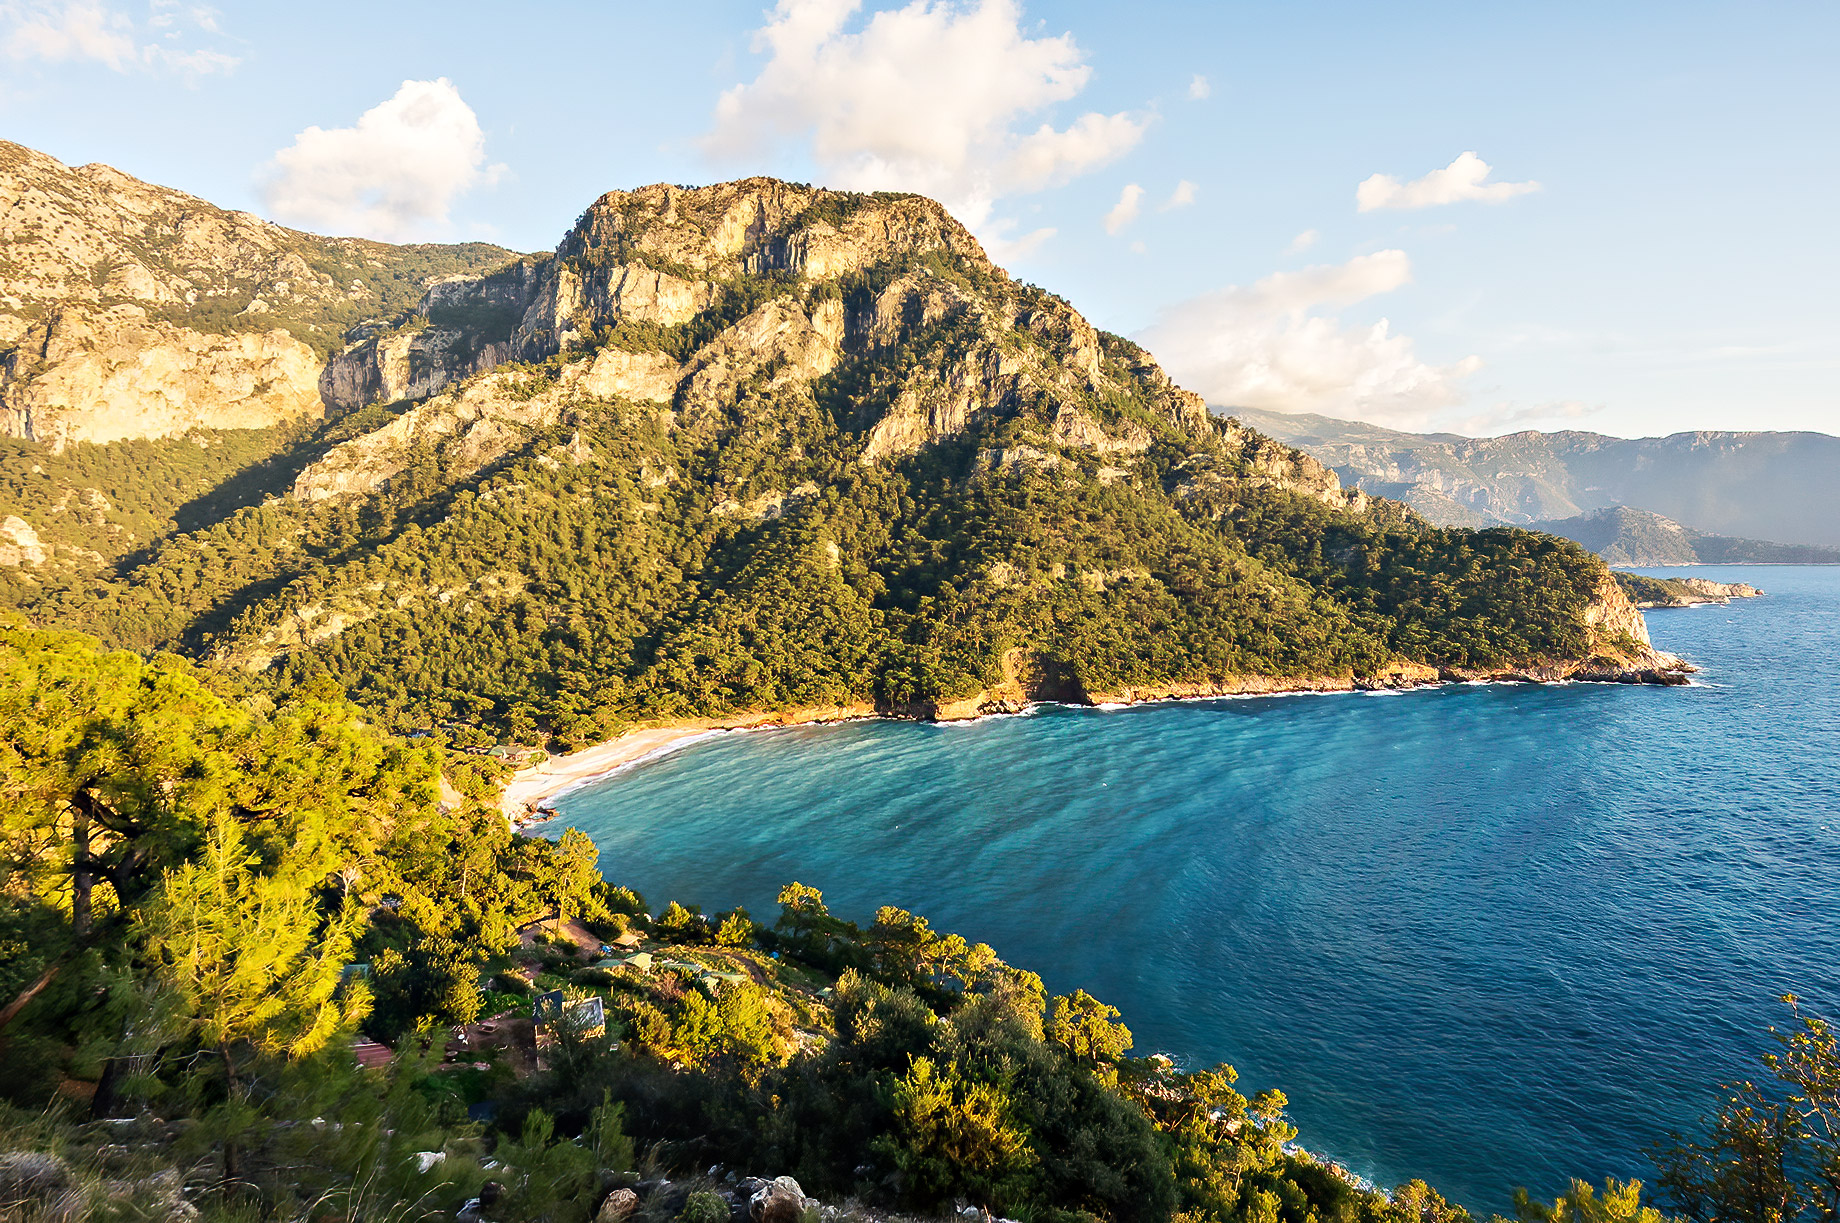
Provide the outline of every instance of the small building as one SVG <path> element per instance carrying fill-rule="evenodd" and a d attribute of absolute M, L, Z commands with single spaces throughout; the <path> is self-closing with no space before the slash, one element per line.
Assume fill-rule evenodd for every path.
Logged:
<path fill-rule="evenodd" d="M 578 1039 L 594 1038 L 606 1035 L 606 1019 L 603 999 L 597 996 L 568 1002 L 560 989 L 537 995 L 533 1007 L 537 1048 L 542 1049 L 554 1043 L 564 1029 Z"/>

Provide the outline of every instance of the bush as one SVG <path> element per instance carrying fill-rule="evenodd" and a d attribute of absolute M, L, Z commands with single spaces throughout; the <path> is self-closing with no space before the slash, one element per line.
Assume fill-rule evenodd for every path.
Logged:
<path fill-rule="evenodd" d="M 690 1194 L 678 1216 L 679 1223 L 727 1223 L 730 1217 L 730 1207 L 717 1193 L 706 1191 L 697 1191 Z"/>

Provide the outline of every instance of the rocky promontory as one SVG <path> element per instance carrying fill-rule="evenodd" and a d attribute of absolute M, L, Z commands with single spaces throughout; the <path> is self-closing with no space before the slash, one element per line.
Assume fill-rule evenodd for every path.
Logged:
<path fill-rule="evenodd" d="M 1703 578 L 1657 578 L 1618 571 L 1615 576 L 1618 583 L 1639 609 L 1677 608 L 1710 604 L 1726 605 L 1735 599 L 1761 597 L 1765 592 L 1747 583 L 1722 583 Z"/>

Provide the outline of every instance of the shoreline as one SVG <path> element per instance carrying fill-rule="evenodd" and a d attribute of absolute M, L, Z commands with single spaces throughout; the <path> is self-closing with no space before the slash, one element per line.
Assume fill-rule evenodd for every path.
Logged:
<path fill-rule="evenodd" d="M 1243 677 L 1223 683 L 1180 683 L 1076 699 L 991 692 L 927 711 L 893 710 L 862 704 L 743 715 L 636 729 L 611 739 L 515 772 L 500 797 L 499 808 L 516 832 L 548 821 L 548 803 L 563 794 L 706 737 L 726 733 L 876 720 L 949 724 L 1020 715 L 1041 704 L 1112 711 L 1153 704 L 1253 697 L 1347 693 L 1395 693 L 1460 684 L 1497 683 L 1557 684 L 1583 682 L 1686 686 L 1692 667 L 1674 656 L 1656 653 L 1653 666 L 1599 669 L 1586 666 L 1518 668 L 1487 672 L 1397 664 L 1378 677 Z"/>
<path fill-rule="evenodd" d="M 737 731 L 846 722 L 882 716 L 870 705 L 829 707 L 711 719 L 635 729 L 598 744 L 515 771 L 498 800 L 500 809 L 515 831 L 544 821 L 543 811 L 548 802 L 566 792 L 598 780 L 640 762 L 664 754 L 697 739 Z"/>

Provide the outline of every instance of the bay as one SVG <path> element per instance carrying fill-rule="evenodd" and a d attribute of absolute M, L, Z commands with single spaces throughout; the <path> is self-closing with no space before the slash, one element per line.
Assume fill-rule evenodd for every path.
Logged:
<path fill-rule="evenodd" d="M 1385 1187 L 1419 1175 L 1474 1209 L 1507 1211 L 1515 1184 L 1551 1197 L 1572 1177 L 1652 1176 L 1643 1148 L 1714 1106 L 1719 1080 L 1756 1074 L 1767 1025 L 1787 1018 L 1777 995 L 1791 991 L 1832 1012 L 1840 987 L 1840 568 L 1697 568 L 1693 573 L 1765 587 L 1762 600 L 1648 613 L 1655 642 L 1702 667 L 1692 687 L 1453 685 L 1398 694 L 1266 697 L 1099 710 L 1045 707 L 1022 716 L 943 726 L 882 722 L 723 735 L 640 764 L 558 799 L 559 818 L 596 838 L 608 878 L 638 888 L 657 909 L 672 898 L 712 911 L 741 904 L 770 921 L 778 888 L 793 878 L 821 888 L 834 912 L 866 922 L 883 903 L 905 907 L 1041 973 L 1053 992 L 1083 988 L 1121 1008 L 1142 1053 L 1165 1051 L 1189 1066 L 1231 1061 L 1247 1089 L 1282 1087 L 1304 1142 Z"/>

